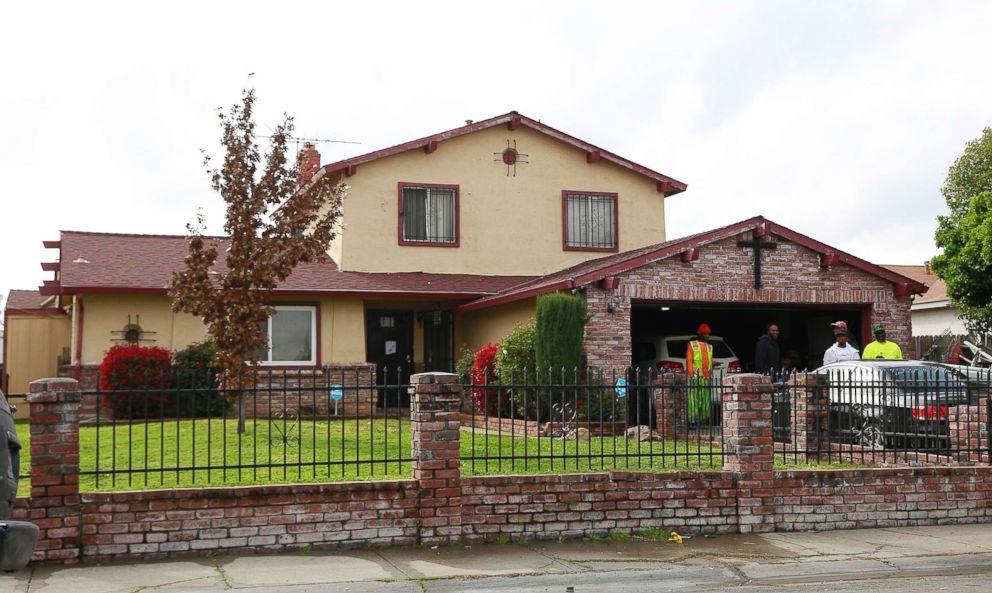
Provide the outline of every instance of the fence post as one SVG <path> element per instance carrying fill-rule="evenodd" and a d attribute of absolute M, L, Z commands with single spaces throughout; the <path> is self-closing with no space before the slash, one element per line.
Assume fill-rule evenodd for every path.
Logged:
<path fill-rule="evenodd" d="M 462 534 L 462 494 L 460 478 L 460 427 L 461 387 L 456 374 L 435 372 L 412 375 L 411 380 L 414 391 L 411 401 L 413 478 L 418 484 L 419 516 L 419 541 L 430 544 L 447 544 L 460 542 Z"/>
<path fill-rule="evenodd" d="M 821 453 L 826 453 L 829 445 L 829 402 L 825 392 L 826 380 L 824 376 L 814 373 L 797 373 L 789 379 L 790 402 L 793 408 L 790 420 L 795 424 L 790 427 L 791 443 L 794 452 L 803 454 L 807 460 L 820 458 Z"/>
<path fill-rule="evenodd" d="M 78 563 L 81 551 L 81 512 L 79 490 L 79 410 L 81 397 L 78 381 L 70 378 L 49 378 L 32 381 L 27 401 L 30 405 L 30 447 L 31 483 L 30 520 L 39 527 L 40 535 L 31 561 L 38 562 L 71 564 Z"/>
<path fill-rule="evenodd" d="M 772 532 L 775 528 L 773 498 L 774 494 L 772 411 L 772 401 L 773 387 L 768 376 L 748 375 L 730 375 L 724 379 L 723 401 L 724 445 L 724 471 L 734 472 L 737 486 L 738 510 L 738 529 L 742 533 Z"/>
<path fill-rule="evenodd" d="M 661 438 L 668 440 L 677 440 L 685 437 L 687 430 L 687 374 L 679 372 L 664 372 L 657 376 L 652 383 L 656 386 L 654 393 L 656 416 L 656 429 Z"/>

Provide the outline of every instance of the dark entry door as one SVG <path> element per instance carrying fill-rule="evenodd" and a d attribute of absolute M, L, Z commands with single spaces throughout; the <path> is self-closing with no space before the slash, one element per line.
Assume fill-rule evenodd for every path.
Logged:
<path fill-rule="evenodd" d="M 367 361 L 376 364 L 377 381 L 380 386 L 378 397 L 378 406 L 383 407 L 409 406 L 409 394 L 407 390 L 398 386 L 408 383 L 413 367 L 413 313 L 409 311 L 381 310 L 368 310 L 366 313 Z"/>
<path fill-rule="evenodd" d="M 423 314 L 423 323 L 425 346 L 425 356 L 426 372 L 454 372 L 454 351 L 453 314 L 449 311 L 434 311 Z"/>

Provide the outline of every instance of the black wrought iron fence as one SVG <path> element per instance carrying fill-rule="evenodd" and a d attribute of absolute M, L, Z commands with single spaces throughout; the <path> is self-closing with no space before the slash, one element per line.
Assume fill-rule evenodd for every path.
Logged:
<path fill-rule="evenodd" d="M 80 441 L 81 489 L 90 490 L 353 480 L 410 476 L 409 380 L 397 369 L 377 371 L 367 368 L 350 370 L 326 369 L 260 370 L 254 386 L 244 389 L 223 389 L 212 370 L 183 375 L 146 373 L 141 384 L 114 389 L 114 381 L 99 381 L 102 389 L 82 393 Z"/>
<path fill-rule="evenodd" d="M 623 470 L 721 469 L 724 461 L 721 395 L 725 389 L 721 379 L 688 379 L 682 374 L 633 369 L 618 372 L 593 369 L 504 370 L 472 369 L 464 386 L 463 428 L 471 433 L 462 435 L 462 472 L 467 474 Z"/>
<path fill-rule="evenodd" d="M 823 368 L 815 372 L 787 377 L 776 383 L 773 407 L 773 432 L 777 458 L 784 461 L 808 460 L 817 462 L 886 465 L 910 464 L 947 465 L 970 463 L 989 463 L 991 446 L 988 422 L 992 408 L 989 396 L 992 385 L 992 370 L 966 367 L 944 366 L 902 361 Z"/>

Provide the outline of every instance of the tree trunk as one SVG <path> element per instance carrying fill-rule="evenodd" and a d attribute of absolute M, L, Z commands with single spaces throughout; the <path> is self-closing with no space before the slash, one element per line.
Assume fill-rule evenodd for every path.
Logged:
<path fill-rule="evenodd" d="M 246 430 L 246 424 L 245 411 L 243 403 L 243 399 L 244 395 L 242 393 L 238 395 L 238 413 L 237 434 L 243 434 Z"/>

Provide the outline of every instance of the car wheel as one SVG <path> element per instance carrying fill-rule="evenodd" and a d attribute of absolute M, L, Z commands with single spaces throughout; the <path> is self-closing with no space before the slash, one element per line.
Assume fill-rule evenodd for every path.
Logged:
<path fill-rule="evenodd" d="M 863 446 L 875 448 L 885 448 L 885 436 L 884 431 L 875 418 L 871 417 L 866 414 L 861 406 L 853 406 L 853 430 L 855 438 L 855 443 Z"/>

